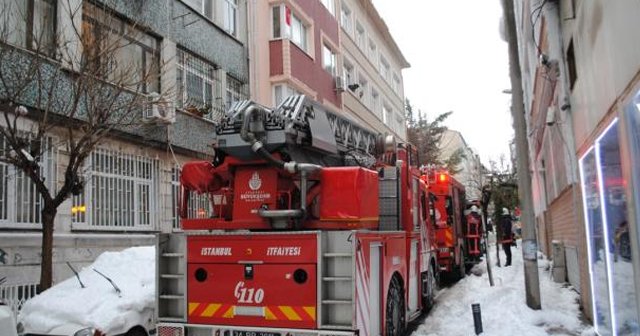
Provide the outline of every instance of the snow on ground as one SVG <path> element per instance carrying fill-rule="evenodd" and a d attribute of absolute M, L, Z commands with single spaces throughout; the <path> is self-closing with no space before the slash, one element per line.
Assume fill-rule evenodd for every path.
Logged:
<path fill-rule="evenodd" d="M 495 267 L 495 246 L 490 246 L 493 275 L 495 286 L 490 288 L 485 261 L 473 268 L 472 273 L 451 287 L 442 289 L 438 295 L 435 307 L 428 315 L 423 324 L 411 336 L 438 336 L 475 335 L 471 305 L 478 302 L 481 306 L 484 335 L 523 335 L 527 336 L 548 335 L 592 335 L 592 328 L 581 322 L 578 302 L 579 296 L 571 287 L 553 282 L 549 269 L 549 263 L 543 260 L 538 261 L 542 309 L 538 311 L 530 309 L 526 304 L 525 298 L 524 275 L 521 245 L 512 249 L 513 261 L 510 267 Z M 505 255 L 501 249 L 501 262 L 505 263 Z"/>
<path fill-rule="evenodd" d="M 37 296 L 27 301 L 20 312 L 19 321 L 32 330 L 37 330 L 43 333 L 48 332 L 55 328 L 69 324 L 97 327 L 104 331 L 110 330 L 126 323 L 125 319 L 130 318 L 131 312 L 140 312 L 154 306 L 155 294 L 155 246 L 129 248 L 120 252 L 105 252 L 98 257 L 93 264 L 79 271 L 79 277 L 86 287 L 82 289 L 76 277 L 70 278 L 56 285 Z M 119 296 L 111 284 L 92 269 L 97 270 L 111 279 L 122 292 Z"/>

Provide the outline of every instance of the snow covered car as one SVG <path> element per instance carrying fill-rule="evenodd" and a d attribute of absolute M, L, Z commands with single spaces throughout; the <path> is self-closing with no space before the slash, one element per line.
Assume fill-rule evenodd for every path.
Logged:
<path fill-rule="evenodd" d="M 18 318 L 18 330 L 21 335 L 61 335 L 78 336 L 111 335 L 144 336 L 154 332 L 155 247 L 134 247 L 118 252 L 105 252 L 98 257 L 94 263 L 78 272 L 76 277 L 69 278 L 27 301 L 20 311 Z"/>
<path fill-rule="evenodd" d="M 8 336 L 13 336 L 17 335 L 17 330 L 13 313 L 10 307 L 2 304 L 0 301 L 0 330 L 7 334 L 1 334 Z"/>

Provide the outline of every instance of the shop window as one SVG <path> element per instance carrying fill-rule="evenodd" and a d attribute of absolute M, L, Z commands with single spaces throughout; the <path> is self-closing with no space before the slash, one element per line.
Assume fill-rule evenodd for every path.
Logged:
<path fill-rule="evenodd" d="M 631 244 L 627 214 L 627 201 L 625 195 L 626 182 L 622 176 L 618 123 L 616 119 L 596 141 L 593 148 L 580 160 L 580 167 L 589 256 L 589 261 L 594 309 L 594 317 L 596 329 L 600 335 L 618 334 L 623 335 L 638 333 L 638 320 L 635 290 L 633 268 L 631 253 Z"/>

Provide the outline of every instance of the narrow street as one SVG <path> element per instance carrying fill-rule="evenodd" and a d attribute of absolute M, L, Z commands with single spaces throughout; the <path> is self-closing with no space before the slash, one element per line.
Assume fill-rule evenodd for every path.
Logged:
<path fill-rule="evenodd" d="M 528 336 L 547 335 L 594 335 L 592 328 L 581 321 L 578 302 L 579 294 L 570 286 L 553 282 L 550 270 L 552 265 L 544 259 L 538 260 L 542 298 L 542 310 L 535 311 L 527 307 L 525 302 L 524 275 L 521 248 L 512 248 L 513 264 L 509 267 L 495 267 L 495 245 L 491 244 L 490 249 L 495 287 L 490 286 L 485 262 L 476 265 L 466 277 L 457 283 L 445 287 L 439 291 L 435 306 L 422 322 L 414 326 L 411 336 L 462 335 L 475 335 L 471 305 L 478 302 L 481 306 L 483 335 L 524 335 Z M 501 260 L 504 265 L 504 254 L 501 250 Z"/>

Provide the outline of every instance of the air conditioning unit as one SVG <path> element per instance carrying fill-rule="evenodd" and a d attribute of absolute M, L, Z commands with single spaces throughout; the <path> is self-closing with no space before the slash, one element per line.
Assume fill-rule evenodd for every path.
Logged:
<path fill-rule="evenodd" d="M 161 123 L 170 124 L 175 122 L 175 106 L 173 101 L 164 99 L 161 99 L 159 94 L 155 93 L 150 93 L 147 98 L 147 102 L 144 109 L 144 118 L 149 121 L 159 122 Z"/>
<path fill-rule="evenodd" d="M 346 87 L 346 84 L 344 78 L 341 76 L 336 76 L 334 77 L 335 81 L 335 91 L 339 92 L 344 92 Z"/>

